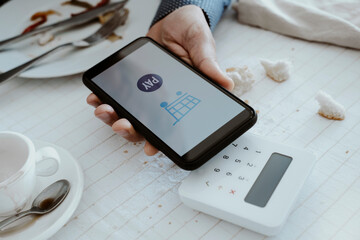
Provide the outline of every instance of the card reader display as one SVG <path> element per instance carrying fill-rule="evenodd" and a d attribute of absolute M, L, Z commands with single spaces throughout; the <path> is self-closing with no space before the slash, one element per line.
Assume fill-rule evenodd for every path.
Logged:
<path fill-rule="evenodd" d="M 261 207 L 265 207 L 280 181 L 285 173 L 291 162 L 293 158 L 277 153 L 273 153 L 270 157 L 266 164 L 259 175 L 245 198 L 245 202 Z"/>

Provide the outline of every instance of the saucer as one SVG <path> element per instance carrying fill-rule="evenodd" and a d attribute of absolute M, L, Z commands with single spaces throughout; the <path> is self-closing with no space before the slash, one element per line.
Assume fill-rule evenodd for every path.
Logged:
<path fill-rule="evenodd" d="M 63 203 L 60 204 L 56 209 L 49 213 L 39 217 L 35 217 L 18 227 L 13 227 L 0 233 L 0 239 L 13 240 L 24 239 L 41 240 L 50 238 L 67 223 L 75 211 L 80 202 L 83 191 L 84 184 L 83 173 L 81 167 L 70 153 L 61 147 L 42 141 L 33 141 L 36 149 L 47 146 L 54 147 L 58 152 L 61 159 L 58 171 L 54 175 L 47 177 L 37 177 L 37 182 L 33 196 L 33 199 L 45 188 L 54 182 L 61 179 L 65 179 L 69 181 L 71 185 L 71 189 Z M 31 202 L 24 209 L 30 208 Z"/>

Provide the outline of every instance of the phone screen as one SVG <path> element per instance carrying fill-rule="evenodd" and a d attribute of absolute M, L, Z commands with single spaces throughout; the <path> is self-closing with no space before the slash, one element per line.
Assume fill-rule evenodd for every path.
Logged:
<path fill-rule="evenodd" d="M 156 135 L 179 155 L 182 156 L 188 152 L 205 139 L 240 113 L 246 109 L 188 68 L 152 43 L 148 42 L 96 76 L 92 80 L 118 103 Z"/>

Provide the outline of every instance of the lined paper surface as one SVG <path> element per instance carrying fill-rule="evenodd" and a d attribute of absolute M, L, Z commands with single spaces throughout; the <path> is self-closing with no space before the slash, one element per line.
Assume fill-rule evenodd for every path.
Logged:
<path fill-rule="evenodd" d="M 223 18 L 214 33 L 217 45 L 218 59 L 222 69 L 247 65 L 255 76 L 256 82 L 250 91 L 240 97 L 258 111 L 259 121 L 250 131 L 259 135 L 267 136 L 276 141 L 313 151 L 319 158 L 300 195 L 282 231 L 278 236 L 269 238 L 232 224 L 193 210 L 182 204 L 177 193 L 180 182 L 189 174 L 176 166 L 162 154 L 147 158 L 143 152 L 143 142 L 131 143 L 114 134 L 110 128 L 94 117 L 93 108 L 86 104 L 86 98 L 89 92 L 82 84 L 80 75 L 53 79 L 13 79 L 0 86 L 0 130 L 9 130 L 21 132 L 33 139 L 51 142 L 65 148 L 77 158 L 84 171 L 85 185 L 83 197 L 73 217 L 52 239 L 208 239 L 287 239 L 318 239 L 354 240 L 360 238 L 360 58 L 359 51 L 323 44 L 306 42 L 237 23 L 231 10 Z M 327 120 L 317 114 L 319 106 L 315 100 L 315 94 L 322 89 L 331 95 L 346 108 L 346 119 L 342 121 Z M 276 59 L 287 58 L 294 64 L 290 80 L 282 83 L 277 83 L 266 77 L 258 58 Z"/>

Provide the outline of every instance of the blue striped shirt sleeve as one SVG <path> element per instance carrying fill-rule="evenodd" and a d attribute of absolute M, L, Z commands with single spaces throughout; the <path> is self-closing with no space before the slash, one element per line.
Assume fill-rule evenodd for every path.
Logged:
<path fill-rule="evenodd" d="M 162 0 L 154 18 L 152 22 L 151 26 L 175 10 L 183 6 L 188 5 L 194 5 L 198 6 L 202 9 L 204 13 L 211 30 L 213 30 L 216 25 L 220 19 L 223 12 L 226 7 L 230 4 L 231 0 Z"/>

